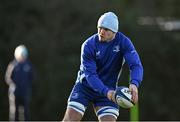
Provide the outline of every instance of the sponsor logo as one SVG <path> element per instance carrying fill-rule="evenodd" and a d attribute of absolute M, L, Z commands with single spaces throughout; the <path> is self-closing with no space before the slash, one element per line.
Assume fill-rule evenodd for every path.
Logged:
<path fill-rule="evenodd" d="M 78 97 L 78 93 L 73 93 L 72 96 L 72 98 L 77 99 Z"/>

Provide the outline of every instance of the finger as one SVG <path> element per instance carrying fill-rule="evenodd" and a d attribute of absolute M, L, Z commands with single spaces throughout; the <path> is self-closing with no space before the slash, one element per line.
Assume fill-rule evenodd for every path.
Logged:
<path fill-rule="evenodd" d="M 133 103 L 134 101 L 134 91 L 131 91 L 132 99 Z"/>
<path fill-rule="evenodd" d="M 138 99 L 138 95 L 137 92 L 133 91 L 132 95 L 132 99 L 134 103 L 137 103 Z"/>
<path fill-rule="evenodd" d="M 117 103 L 115 99 L 115 95 L 113 95 L 112 100 L 113 102 Z"/>
<path fill-rule="evenodd" d="M 129 87 L 129 91 L 132 92 L 132 87 Z"/>

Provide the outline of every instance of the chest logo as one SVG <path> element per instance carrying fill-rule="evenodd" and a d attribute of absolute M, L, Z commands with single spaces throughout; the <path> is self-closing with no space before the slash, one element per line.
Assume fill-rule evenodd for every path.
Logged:
<path fill-rule="evenodd" d="M 97 51 L 96 53 L 96 57 L 100 56 L 100 51 Z"/>
<path fill-rule="evenodd" d="M 113 52 L 119 52 L 120 50 L 120 49 L 119 45 L 117 45 L 113 47 Z"/>

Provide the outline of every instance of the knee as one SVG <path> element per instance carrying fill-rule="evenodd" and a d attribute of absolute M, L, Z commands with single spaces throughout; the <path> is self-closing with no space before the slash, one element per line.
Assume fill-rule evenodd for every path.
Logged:
<path fill-rule="evenodd" d="M 67 108 L 67 110 L 62 121 L 80 121 L 82 119 L 83 115 L 75 110 L 71 108 Z"/>
<path fill-rule="evenodd" d="M 82 118 L 84 114 L 86 108 L 85 107 L 83 104 L 76 102 L 68 102 L 67 110 L 66 111 L 65 115 L 63 119 L 63 121 L 80 121 Z"/>
<path fill-rule="evenodd" d="M 62 121 L 80 121 L 82 119 L 72 114 L 70 115 L 71 114 L 66 114 L 63 119 Z"/>
<path fill-rule="evenodd" d="M 98 116 L 98 120 L 101 121 L 116 121 L 116 120 L 119 115 L 119 110 L 117 108 L 109 106 L 103 106 L 105 107 L 101 107 L 98 111 L 97 109 L 96 115 Z"/>
<path fill-rule="evenodd" d="M 102 122 L 108 122 L 106 121 L 112 122 L 116 122 L 116 118 L 115 117 L 110 115 L 105 115 L 107 116 L 103 116 L 99 118 L 99 121 Z"/>

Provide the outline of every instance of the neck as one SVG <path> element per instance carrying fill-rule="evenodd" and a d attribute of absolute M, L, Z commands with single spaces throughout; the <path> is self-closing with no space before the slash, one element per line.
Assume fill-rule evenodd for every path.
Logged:
<path fill-rule="evenodd" d="M 112 41 L 115 37 L 116 34 L 114 34 L 111 39 L 105 41 L 108 42 Z"/>

